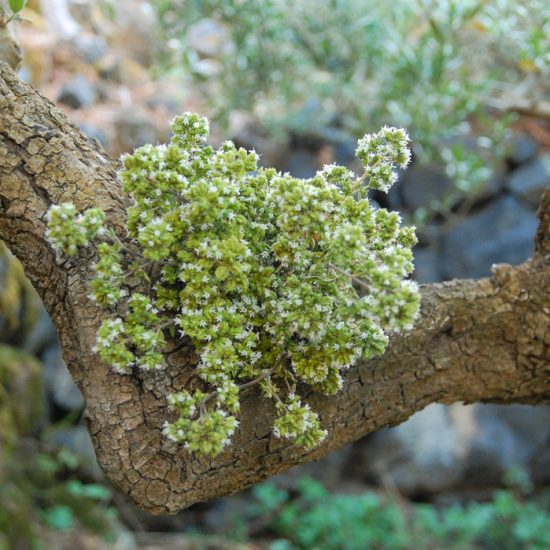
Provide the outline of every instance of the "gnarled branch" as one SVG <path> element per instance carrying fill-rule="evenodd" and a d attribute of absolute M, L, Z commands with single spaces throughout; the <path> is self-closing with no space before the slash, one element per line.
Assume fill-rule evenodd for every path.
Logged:
<path fill-rule="evenodd" d="M 197 458 L 162 436 L 161 426 L 167 415 L 166 396 L 188 385 L 198 358 L 188 343 L 169 356 L 167 370 L 130 376 L 117 375 L 91 351 L 102 313 L 88 298 L 89 258 L 59 261 L 45 238 L 45 214 L 52 203 L 73 201 L 79 210 L 98 205 L 107 212 L 110 225 L 121 227 L 124 203 L 115 175 L 116 164 L 97 146 L 89 141 L 53 104 L 20 80 L 6 64 L 0 64 L 0 236 L 22 263 L 30 280 L 39 292 L 59 332 L 67 365 L 86 400 L 86 415 L 99 462 L 109 478 L 143 508 L 154 513 L 175 512 L 195 502 L 234 492 L 294 465 L 316 459 L 338 447 L 382 427 L 398 424 L 431 402 L 475 401 L 537 403 L 550 402 L 550 190 L 545 194 L 539 215 L 541 220 L 533 258 L 521 266 L 495 265 L 493 278 L 454 281 L 422 287 L 422 313 L 413 332 L 393 338 L 384 357 L 359 364 L 350 371 L 342 392 L 332 398 L 311 393 L 306 399 L 320 414 L 323 426 L 330 432 L 322 446 L 309 454 L 272 436 L 273 407 L 253 387 L 244 391 L 240 427 L 233 444 L 215 459 Z"/>

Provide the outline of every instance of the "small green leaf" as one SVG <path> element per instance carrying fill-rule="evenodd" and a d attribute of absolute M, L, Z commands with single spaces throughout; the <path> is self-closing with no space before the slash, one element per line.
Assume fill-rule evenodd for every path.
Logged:
<path fill-rule="evenodd" d="M 88 498 L 95 500 L 99 500 L 106 501 L 110 500 L 112 496 L 108 488 L 98 484 L 86 484 L 84 487 L 83 495 Z"/>
<path fill-rule="evenodd" d="M 36 456 L 36 466 L 43 472 L 47 474 L 55 474 L 59 470 L 60 466 L 58 462 L 49 455 L 41 453 Z"/>
<path fill-rule="evenodd" d="M 77 480 L 72 480 L 67 483 L 67 489 L 73 496 L 78 497 L 89 498 L 95 500 L 108 500 L 112 497 L 110 491 L 104 486 L 97 484 L 84 484 Z"/>
<path fill-rule="evenodd" d="M 445 35 L 443 31 L 442 31 L 440 27 L 434 19 L 434 18 L 430 17 L 428 22 L 435 38 L 442 45 L 445 41 Z"/>
<path fill-rule="evenodd" d="M 60 466 L 64 466 L 71 470 L 76 470 L 79 465 L 79 458 L 75 453 L 68 449 L 63 448 L 59 451 L 57 455 L 57 459 Z"/>
<path fill-rule="evenodd" d="M 11 9 L 14 14 L 20 12 L 24 7 L 26 3 L 26 0 L 9 0 L 9 5 Z"/>
<path fill-rule="evenodd" d="M 43 511 L 43 518 L 46 524 L 53 529 L 62 530 L 68 530 L 72 528 L 74 524 L 74 517 L 72 509 L 68 506 L 64 505 L 58 505 Z"/>

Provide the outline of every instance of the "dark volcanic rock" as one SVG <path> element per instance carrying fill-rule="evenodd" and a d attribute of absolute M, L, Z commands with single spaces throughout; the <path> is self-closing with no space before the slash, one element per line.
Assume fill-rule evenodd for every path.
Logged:
<path fill-rule="evenodd" d="M 91 124 L 84 123 L 80 125 L 80 129 L 90 138 L 97 141 L 104 147 L 108 146 L 108 140 L 106 134 Z"/>
<path fill-rule="evenodd" d="M 537 219 L 533 211 L 511 196 L 504 196 L 490 204 L 483 210 L 465 219 L 454 227 L 444 239 L 443 262 L 446 278 L 484 277 L 490 274 L 492 264 L 503 262 L 514 264 L 519 264 L 531 255 L 533 246 L 533 239 L 537 226 Z"/>
<path fill-rule="evenodd" d="M 545 154 L 514 171 L 511 175 L 507 186 L 514 195 L 534 208 L 538 207 L 541 198 L 544 191 L 550 184 L 550 154 Z"/>
<path fill-rule="evenodd" d="M 434 200 L 438 202 L 442 200 L 453 188 L 453 182 L 444 172 L 444 168 L 436 165 L 413 165 L 403 172 L 397 185 L 406 207 L 409 211 L 414 211 L 421 207 L 429 209 Z"/>
<path fill-rule="evenodd" d="M 549 457 L 550 443 L 550 407 L 539 406 L 478 404 L 465 406 L 460 404 L 449 406 L 431 404 L 397 427 L 378 431 L 357 444 L 347 470 L 352 475 L 384 484 L 384 480 L 391 479 L 401 493 L 408 495 L 431 494 L 470 488 L 494 488 L 502 485 L 506 473 L 516 466 L 523 469 L 533 481 L 549 478 L 539 458 L 543 456 Z"/>
<path fill-rule="evenodd" d="M 82 395 L 76 386 L 63 360 L 60 346 L 53 346 L 45 351 L 42 356 L 44 379 L 47 392 L 51 400 L 55 405 L 68 412 L 81 411 L 84 406 L 84 400 Z"/>
<path fill-rule="evenodd" d="M 429 247 L 425 248 L 414 248 L 414 261 L 415 269 L 412 277 L 419 283 L 428 283 L 439 282 L 443 279 L 442 275 L 441 256 L 434 247 Z"/>
<path fill-rule="evenodd" d="M 312 152 L 305 150 L 297 150 L 292 153 L 287 162 L 283 170 L 288 172 L 293 176 L 297 178 L 310 178 L 314 176 L 318 168 L 318 163 L 317 156 Z"/>
<path fill-rule="evenodd" d="M 93 84 L 83 75 L 77 75 L 63 86 L 57 99 L 59 103 L 61 103 L 75 109 L 88 107 L 94 104 L 97 98 L 97 92 Z"/>
<path fill-rule="evenodd" d="M 109 47 L 106 40 L 103 36 L 95 35 L 82 35 L 74 38 L 71 45 L 74 52 L 76 52 L 86 63 L 91 64 L 95 63 L 102 59 L 107 54 Z"/>
<path fill-rule="evenodd" d="M 159 140 L 159 136 L 155 126 L 146 113 L 140 111 L 135 109 L 128 109 L 121 112 L 115 122 L 115 130 L 121 151 L 131 151 L 146 144 L 156 144 Z"/>
<path fill-rule="evenodd" d="M 527 163 L 536 157 L 538 149 L 538 145 L 532 138 L 527 135 L 519 134 L 521 135 L 516 135 L 511 139 L 510 150 L 506 157 L 509 163 L 513 166 L 519 166 Z"/>

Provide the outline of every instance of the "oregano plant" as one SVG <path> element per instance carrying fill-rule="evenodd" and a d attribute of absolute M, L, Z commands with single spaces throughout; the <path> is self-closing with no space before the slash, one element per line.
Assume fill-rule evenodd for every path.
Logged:
<path fill-rule="evenodd" d="M 166 397 L 175 416 L 165 422 L 164 434 L 196 454 L 215 456 L 228 444 L 239 423 L 240 391 L 256 384 L 275 405 L 274 435 L 311 450 L 327 436 L 318 416 L 300 396 L 305 384 L 328 396 L 339 391 L 346 371 L 358 360 L 383 354 L 390 332 L 410 329 L 418 311 L 419 295 L 416 284 L 407 279 L 413 268 L 411 247 L 416 243 L 413 227 L 401 227 L 400 215 L 372 205 L 367 196 L 369 189 L 387 191 L 397 178 L 396 167 L 405 168 L 410 160 L 406 131 L 388 127 L 359 141 L 356 154 L 365 169 L 359 177 L 344 167 L 329 165 L 307 180 L 258 166 L 258 155 L 226 141 L 218 150 L 205 143 L 210 129 L 206 118 L 186 112 L 171 122 L 173 136 L 169 144 L 143 146 L 124 158 L 119 176 L 130 201 L 126 222 L 128 237 L 123 243 L 106 222 L 105 213 L 95 207 L 78 214 L 70 202 L 50 207 L 48 215 L 48 237 L 54 248 L 70 256 L 93 241 L 98 244 L 90 297 L 105 309 L 105 319 L 98 330 L 95 351 L 121 375 L 131 375 L 133 369 L 163 369 L 166 337 L 189 337 L 200 357 L 195 374 L 203 381 L 202 390 L 179 392 Z"/>

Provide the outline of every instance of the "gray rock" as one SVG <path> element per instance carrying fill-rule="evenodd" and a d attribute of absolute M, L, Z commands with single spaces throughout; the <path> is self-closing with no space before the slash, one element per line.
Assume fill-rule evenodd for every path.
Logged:
<path fill-rule="evenodd" d="M 118 49 L 124 52 L 124 58 L 133 60 L 145 67 L 149 67 L 155 61 L 160 39 L 161 41 L 158 15 L 153 3 L 140 0 L 117 0 L 113 5 L 115 13 L 115 19 L 113 23 L 116 33 L 112 33 L 109 40 L 109 44 L 112 49 Z"/>
<path fill-rule="evenodd" d="M 57 100 L 61 103 L 75 109 L 88 107 L 95 103 L 97 96 L 97 92 L 93 84 L 83 75 L 77 75 L 63 86 Z"/>
<path fill-rule="evenodd" d="M 415 270 L 412 277 L 419 283 L 428 283 L 439 282 L 443 280 L 441 265 L 441 255 L 432 247 L 428 247 L 424 248 L 414 248 L 414 260 Z"/>
<path fill-rule="evenodd" d="M 297 466 L 273 478 L 277 485 L 288 490 L 295 490 L 299 483 L 299 481 L 305 477 L 311 477 L 321 482 L 329 488 L 337 490 L 342 480 L 347 474 L 347 465 L 350 461 L 353 454 L 353 445 L 346 445 L 324 457 L 320 460 Z"/>
<path fill-rule="evenodd" d="M 453 182 L 445 173 L 443 167 L 436 165 L 422 165 L 414 164 L 403 172 L 399 181 L 396 185 L 403 199 L 405 205 L 410 211 L 414 211 L 421 207 L 430 209 L 434 201 L 438 202 L 443 200 L 446 195 L 453 189 Z"/>
<path fill-rule="evenodd" d="M 550 456 L 550 407 L 533 407 L 521 405 L 487 405 L 479 404 L 466 406 L 458 404 L 449 407 L 437 404 L 433 404 L 395 428 L 380 431 L 360 443 L 351 468 L 352 472 L 383 484 L 390 478 L 403 494 L 431 494 L 475 487 L 480 488 L 491 488 L 502 486 L 506 472 L 515 466 L 524 469 L 532 480 L 536 479 L 540 472 L 546 471 L 547 479 L 548 461 L 545 471 L 540 461 L 540 456 Z"/>
<path fill-rule="evenodd" d="M 550 154 L 545 154 L 514 171 L 511 175 L 508 183 L 508 187 L 513 194 L 534 208 L 538 207 L 544 190 L 550 185 Z"/>
<path fill-rule="evenodd" d="M 445 164 L 441 163 L 422 164 L 413 162 L 412 166 L 408 168 L 402 173 L 396 186 L 401 194 L 405 205 L 412 213 L 420 208 L 432 209 L 438 202 L 447 202 L 451 197 L 451 193 L 459 190 L 452 178 L 447 175 Z M 443 140 L 442 145 L 449 147 L 458 147 L 468 154 L 485 159 L 488 165 L 490 153 L 484 139 L 473 135 L 456 134 Z M 493 174 L 487 167 L 484 181 L 480 182 L 479 186 L 471 191 L 470 196 L 476 202 L 485 200 L 498 194 L 502 189 L 502 175 L 498 170 Z M 460 192 L 451 206 L 455 206 L 462 198 Z"/>
<path fill-rule="evenodd" d="M 96 68 L 100 77 L 105 80 L 111 82 L 121 82 L 123 78 L 122 75 L 121 60 L 117 55 L 110 53 L 102 58 L 96 65 Z"/>
<path fill-rule="evenodd" d="M 109 83 L 102 80 L 98 80 L 96 84 L 96 88 L 97 100 L 99 102 L 109 102 L 111 99 L 112 87 Z"/>
<path fill-rule="evenodd" d="M 66 411 L 81 411 L 84 407 L 84 400 L 80 392 L 74 383 L 62 357 L 60 345 L 56 345 L 49 348 L 43 353 L 41 358 L 44 366 L 44 380 L 47 393 L 54 404 Z"/>
<path fill-rule="evenodd" d="M 528 135 L 521 134 L 519 135 L 514 135 L 510 141 L 510 148 L 506 158 L 507 158 L 508 162 L 514 166 L 520 166 L 532 160 L 537 156 L 538 148 L 538 144 Z"/>
<path fill-rule="evenodd" d="M 472 192 L 473 203 L 477 204 L 488 199 L 494 198 L 502 192 L 505 187 L 503 169 L 498 169 L 491 174 L 491 175 L 481 186 Z"/>
<path fill-rule="evenodd" d="M 507 471 L 513 467 L 518 467 L 526 471 L 533 480 L 539 476 L 533 465 L 540 453 L 550 451 L 550 407 L 532 407 L 524 405 L 475 405 L 473 419 L 474 423 L 473 430 L 474 434 L 471 440 L 464 471 L 465 478 L 464 483 L 469 482 L 473 485 L 478 484 L 499 484 Z"/>
<path fill-rule="evenodd" d="M 45 309 L 42 309 L 38 318 L 26 336 L 22 347 L 27 352 L 35 355 L 39 353 L 47 347 L 54 347 L 58 345 L 57 332 L 50 318 Z"/>
<path fill-rule="evenodd" d="M 461 459 L 464 454 L 464 443 L 462 434 L 452 428 L 448 410 L 444 405 L 432 404 L 412 417 L 406 422 L 394 428 L 379 431 L 363 443 L 360 452 L 355 456 L 354 472 L 384 484 L 389 477 L 400 491 L 405 494 L 440 492 L 458 483 L 462 477 Z"/>
<path fill-rule="evenodd" d="M 205 18 L 198 21 L 191 26 L 187 33 L 187 45 L 194 50 L 201 56 L 206 57 L 217 57 L 232 50 L 232 43 L 227 28 L 220 22 L 211 18 Z"/>
<path fill-rule="evenodd" d="M 550 470 L 549 466 L 550 462 L 550 438 L 549 436 L 534 455 L 530 457 L 528 469 L 532 482 L 538 485 L 550 485 Z"/>
<path fill-rule="evenodd" d="M 319 138 L 323 141 L 327 142 L 335 146 L 340 145 L 342 146 L 342 154 L 346 159 L 355 158 L 355 151 L 357 147 L 357 139 L 346 130 L 332 126 L 328 126 L 319 130 Z"/>
<path fill-rule="evenodd" d="M 318 135 L 321 141 L 326 143 L 332 148 L 333 156 L 333 163 L 346 166 L 355 170 L 360 171 L 362 167 L 355 155 L 355 151 L 357 147 L 357 139 L 346 131 L 332 126 L 328 126 L 320 131 Z"/>
<path fill-rule="evenodd" d="M 357 143 L 354 139 L 333 144 L 334 146 L 334 163 L 338 165 L 353 166 L 358 164 L 355 154 L 356 147 Z"/>
<path fill-rule="evenodd" d="M 249 112 L 234 110 L 229 113 L 229 134 L 237 146 L 255 150 L 260 155 L 260 164 L 265 167 L 282 167 L 290 155 L 289 140 L 281 141 L 273 139 L 257 119 Z"/>
<path fill-rule="evenodd" d="M 108 142 L 106 134 L 91 124 L 84 123 L 80 125 L 80 129 L 92 140 L 96 140 L 104 147 L 108 146 Z"/>
<path fill-rule="evenodd" d="M 182 111 L 182 104 L 180 100 L 172 95 L 168 93 L 157 92 L 151 97 L 146 100 L 146 103 L 148 107 L 154 110 L 157 109 L 162 109 L 170 113 L 178 113 Z"/>
<path fill-rule="evenodd" d="M 121 111 L 115 122 L 115 130 L 121 151 L 131 151 L 138 147 L 142 146 L 149 143 L 154 144 L 158 142 L 159 138 L 156 127 L 147 115 L 134 108 Z"/>
<path fill-rule="evenodd" d="M 100 480 L 103 476 L 96 459 L 95 452 L 91 438 L 87 429 L 82 425 L 68 427 L 52 426 L 45 434 L 46 440 L 62 448 L 67 448 L 77 455 L 79 459 L 79 465 L 84 467 L 91 471 L 92 474 Z"/>
<path fill-rule="evenodd" d="M 222 498 L 216 499 L 209 503 L 208 509 L 204 510 L 201 515 L 201 526 L 204 525 L 204 530 L 209 533 L 215 533 L 223 536 L 233 528 L 245 510 L 250 509 L 250 496 L 237 494 L 227 498 Z M 199 546 L 199 548 L 205 548 L 205 546 Z M 208 548 L 215 548 L 211 546 Z"/>
<path fill-rule="evenodd" d="M 402 188 L 405 170 L 397 169 L 398 177 L 397 181 L 389 190 L 385 195 L 387 200 L 387 204 L 388 208 L 394 210 L 403 211 L 407 210 L 404 201 L 402 194 Z"/>
<path fill-rule="evenodd" d="M 299 149 L 292 153 L 284 167 L 284 171 L 289 173 L 296 178 L 310 178 L 314 176 L 318 169 L 318 160 L 317 155 L 309 151 Z"/>
<path fill-rule="evenodd" d="M 443 260 L 446 278 L 467 277 L 475 278 L 490 275 L 492 264 L 503 262 L 513 264 L 519 264 L 531 255 L 533 238 L 537 227 L 537 218 L 533 212 L 511 196 L 503 196 L 479 212 L 472 215 L 456 225 L 444 239 Z"/>
<path fill-rule="evenodd" d="M 107 54 L 109 47 L 104 37 L 99 35 L 82 35 L 74 37 L 71 41 L 71 45 L 74 52 L 78 55 L 86 62 L 90 64 L 94 64 L 103 58 Z"/>

